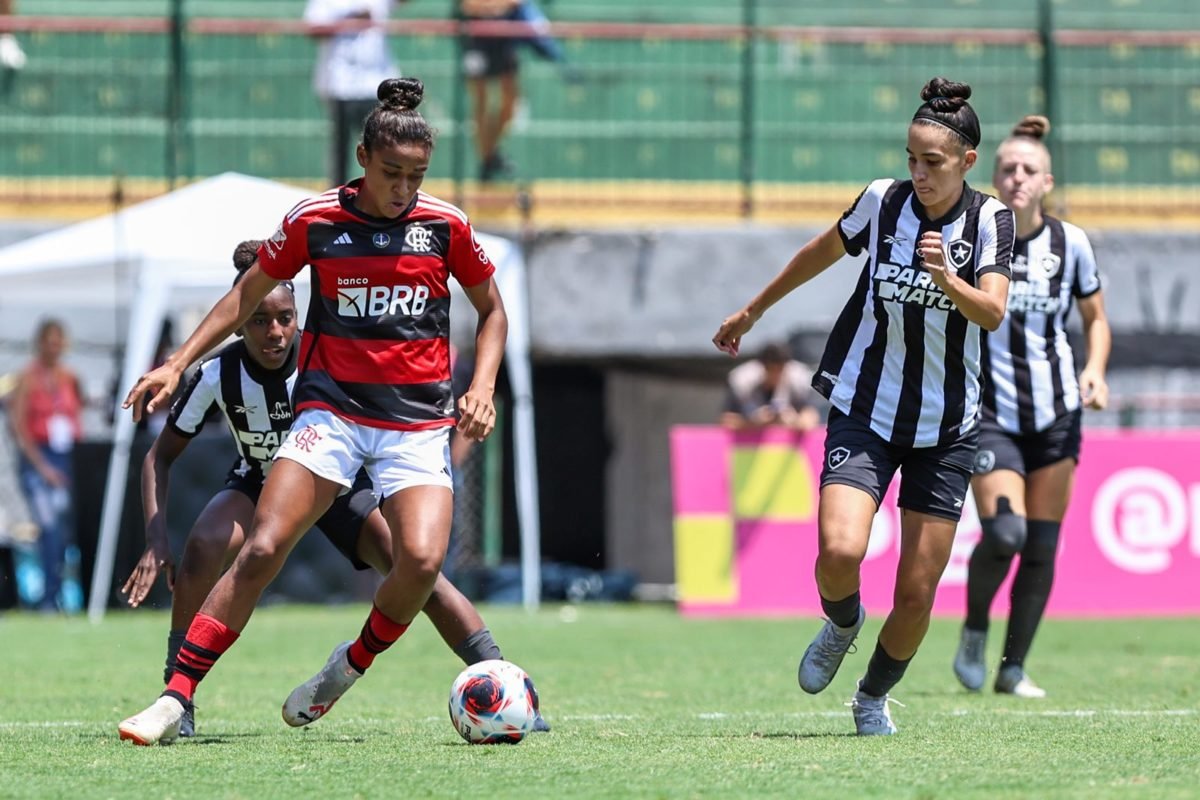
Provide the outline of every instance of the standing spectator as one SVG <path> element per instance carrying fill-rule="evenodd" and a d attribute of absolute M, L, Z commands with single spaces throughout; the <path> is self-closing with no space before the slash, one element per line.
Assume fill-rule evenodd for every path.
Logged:
<path fill-rule="evenodd" d="M 513 36 L 473 35 L 468 37 L 464 52 L 464 71 L 472 98 L 480 181 L 487 182 L 510 175 L 513 167 L 500 151 L 499 145 L 513 118 L 520 95 L 518 77 L 520 40 Z M 461 17 L 466 21 L 513 20 L 521 5 L 521 0 L 460 0 Z M 499 89 L 496 104 L 492 106 L 492 87 Z"/>
<path fill-rule="evenodd" d="M 972 483 L 983 534 L 970 559 L 967 586 L 967 613 L 953 670 L 966 689 L 980 691 L 986 678 L 985 649 L 991 605 L 1016 556 L 1020 556 L 1010 592 L 1010 609 L 1002 659 L 994 684 L 995 692 L 1027 698 L 1043 698 L 1046 692 L 1024 673 L 1024 664 L 1044 612 L 1053 582 L 1057 545 L 1080 453 L 1082 406 L 1101 409 L 1107 405 L 1106 369 L 1111 343 L 1100 276 L 1089 239 L 1080 228 L 1042 212 L 1043 198 L 1054 186 L 1050 154 L 1042 140 L 1051 126 L 1045 116 L 1025 116 L 996 151 L 993 183 L 1000 200 L 1013 210 L 1016 223 L 1013 275 L 1005 319 L 981 352 L 984 375 L 980 440 Z M 1077 380 L 1065 324 L 1073 302 L 1077 301 L 1087 341 L 1087 361 Z"/>
<path fill-rule="evenodd" d="M 11 33 L 0 33 L 0 66 L 6 71 L 16 72 L 24 68 L 27 58 L 15 36 Z M 0 0 L 0 17 L 10 16 L 14 13 L 15 5 L 15 0 Z"/>
<path fill-rule="evenodd" d="M 820 416 L 812 401 L 815 393 L 811 387 L 812 371 L 808 366 L 792 358 L 783 344 L 773 343 L 764 347 L 759 357 L 735 368 L 728 375 L 726 404 L 720 420 L 723 426 L 732 430 L 756 429 L 771 426 L 782 426 L 800 432 L 812 430 L 820 423 Z"/>
<path fill-rule="evenodd" d="M 364 119 L 375 107 L 377 86 L 384 80 L 397 74 L 388 49 L 385 27 L 392 4 L 404 0 L 308 0 L 304 13 L 309 35 L 319 40 L 319 50 L 313 78 L 314 92 L 327 105 L 331 123 L 329 163 L 329 176 L 333 186 L 346 184 L 348 177 L 348 161 L 353 150 L 352 137 L 357 137 Z"/>
<path fill-rule="evenodd" d="M 72 518 L 72 451 L 81 434 L 80 416 L 82 397 L 77 376 L 60 362 L 67 345 L 65 329 L 59 320 L 47 319 L 38 324 L 35 337 L 35 357 L 20 375 L 10 400 L 12 428 L 19 448 L 19 472 L 20 484 L 34 522 L 39 529 L 38 547 L 45 587 L 37 607 L 42 610 L 54 610 L 62 604 L 63 568 L 71 533 L 69 528 Z"/>

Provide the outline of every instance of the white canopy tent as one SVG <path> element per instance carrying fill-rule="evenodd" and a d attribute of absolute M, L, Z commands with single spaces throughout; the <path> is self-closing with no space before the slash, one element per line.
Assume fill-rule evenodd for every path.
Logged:
<path fill-rule="evenodd" d="M 115 330 L 109 341 L 91 342 L 125 350 L 118 384 L 121 396 L 151 364 L 164 318 L 186 309 L 201 314 L 227 290 L 233 276 L 229 258 L 238 241 L 269 236 L 289 208 L 312 193 L 302 188 L 229 172 L 104 216 L 27 239 L 0 250 L 1 309 L 14 309 L 26 336 L 40 315 L 85 319 L 115 308 L 127 310 L 128 334 Z M 540 598 L 540 536 L 534 439 L 528 298 L 524 260 L 517 245 L 507 239 L 480 233 L 477 237 L 497 267 L 497 280 L 506 305 L 510 325 L 505 361 L 514 397 L 514 435 L 516 500 L 521 532 L 522 594 L 526 608 L 536 608 Z M 128 412 L 117 413 L 89 605 L 90 619 L 102 619 L 108 599 L 135 426 Z M 452 336 L 471 335 L 473 315 L 459 313 Z M 303 312 L 308 302 L 307 270 L 297 280 L 298 303 Z M 455 285 L 459 308 L 469 303 Z"/>

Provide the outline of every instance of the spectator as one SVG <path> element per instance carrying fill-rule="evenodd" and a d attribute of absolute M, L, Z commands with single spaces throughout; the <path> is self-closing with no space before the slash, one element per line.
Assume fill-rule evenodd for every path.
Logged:
<path fill-rule="evenodd" d="M 35 338 L 35 357 L 19 376 L 10 400 L 12 427 L 19 450 L 19 475 L 21 487 L 34 522 L 39 530 L 38 547 L 44 581 L 38 606 L 42 611 L 77 605 L 73 602 L 63 602 L 63 568 L 71 538 L 70 523 L 72 519 L 72 450 L 81 433 L 80 416 L 82 397 L 77 376 L 60 361 L 68 343 L 62 322 L 49 318 L 38 325 Z"/>
<path fill-rule="evenodd" d="M 727 379 L 728 388 L 726 404 L 720 420 L 723 426 L 732 430 L 756 429 L 771 426 L 782 426 L 800 432 L 812 431 L 820 422 L 820 416 L 813 403 L 814 395 L 811 385 L 812 371 L 808 366 L 792 358 L 784 345 L 772 343 L 766 346 L 759 357 L 731 370 Z"/>
<path fill-rule="evenodd" d="M 472 98 L 480 181 L 489 182 L 499 178 L 513 176 L 513 165 L 500 151 L 500 144 L 513 118 L 520 97 L 518 48 L 525 44 L 544 59 L 561 64 L 564 60 L 563 52 L 557 41 L 548 32 L 546 18 L 537 5 L 529 0 L 460 0 L 460 15 L 464 21 L 508 21 L 525 23 L 530 27 L 527 35 L 472 35 L 468 37 L 464 51 L 464 70 Z M 491 100 L 492 86 L 498 87 L 499 96 L 493 109 Z"/>
<path fill-rule="evenodd" d="M 18 41 L 12 33 L 5 32 L 0 34 L 0 67 L 7 71 L 15 72 L 24 68 L 27 58 Z M 15 0 L 0 0 L 0 17 L 10 16 L 14 13 L 15 5 Z"/>
<path fill-rule="evenodd" d="M 356 138 L 365 118 L 376 105 L 376 89 L 382 81 L 397 74 L 388 49 L 385 27 L 392 4 L 403 0 L 308 0 L 304 13 L 309 35 L 319 40 L 319 50 L 313 78 L 314 91 L 327 106 L 331 123 L 331 147 L 329 157 L 329 174 L 332 185 L 341 186 L 348 180 L 348 160 L 353 150 L 352 136 Z"/>

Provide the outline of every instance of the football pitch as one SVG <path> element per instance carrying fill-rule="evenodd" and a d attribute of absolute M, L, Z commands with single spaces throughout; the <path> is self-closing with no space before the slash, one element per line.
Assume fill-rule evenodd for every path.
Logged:
<path fill-rule="evenodd" d="M 862 672 L 882 618 L 870 614 L 859 647 L 824 694 L 808 697 L 796 685 L 796 660 L 817 628 L 816 620 L 684 620 L 666 606 L 551 607 L 531 616 L 509 606 L 480 608 L 507 657 L 531 672 L 553 732 L 533 735 L 517 746 L 471 746 L 461 740 L 447 719 L 447 693 L 461 665 L 423 619 L 323 719 L 306 729 L 290 729 L 279 718 L 283 697 L 323 663 L 333 645 L 358 633 L 366 607 L 273 607 L 259 610 L 241 639 L 201 686 L 197 698 L 198 737 L 168 747 L 138 748 L 117 739 L 116 723 L 150 703 L 159 692 L 168 618 L 159 612 L 113 613 L 103 624 L 19 614 L 0 617 L 0 798 L 524 797 L 1039 798 L 1200 798 L 1200 640 L 1195 619 L 1045 622 L 1028 668 L 1050 695 L 1043 702 L 961 691 L 949 669 L 959 624 L 938 619 L 895 695 L 906 707 L 893 707 L 897 737 L 857 738 L 846 702 Z M 994 676 L 1003 626 L 995 623 L 988 653 Z"/>

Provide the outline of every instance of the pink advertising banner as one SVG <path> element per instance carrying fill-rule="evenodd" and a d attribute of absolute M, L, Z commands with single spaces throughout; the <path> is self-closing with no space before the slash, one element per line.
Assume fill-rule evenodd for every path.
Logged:
<path fill-rule="evenodd" d="M 699 615 L 813 615 L 821 613 L 812 574 L 817 548 L 817 487 L 823 455 L 823 430 L 804 436 L 781 430 L 734 434 L 719 428 L 680 426 L 671 431 L 677 588 L 681 612 Z M 1200 613 L 1200 431 L 1155 433 L 1090 430 L 1084 432 L 1083 449 L 1071 503 L 1064 524 L 1048 615 L 1102 616 Z M 898 475 L 875 519 L 862 572 L 862 596 L 867 607 L 890 608 L 899 547 Z M 959 616 L 964 610 L 967 560 L 981 532 L 974 502 L 968 497 L 948 567 L 941 582 L 934 613 Z M 1003 609 L 1007 587 L 998 594 L 997 611 Z"/>

